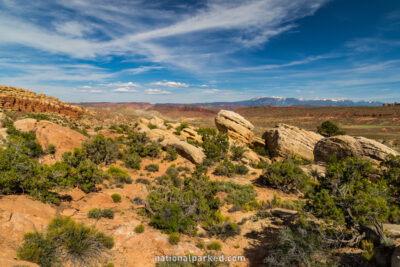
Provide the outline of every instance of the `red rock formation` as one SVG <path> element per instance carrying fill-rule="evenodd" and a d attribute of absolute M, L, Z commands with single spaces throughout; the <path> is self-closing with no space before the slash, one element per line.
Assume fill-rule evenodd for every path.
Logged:
<path fill-rule="evenodd" d="M 43 94 L 37 94 L 33 92 L 19 88 L 0 85 L 0 108 L 26 112 L 57 113 L 75 118 L 76 118 L 83 114 L 83 110 L 82 108 L 65 103 L 54 97 L 49 97 Z"/>

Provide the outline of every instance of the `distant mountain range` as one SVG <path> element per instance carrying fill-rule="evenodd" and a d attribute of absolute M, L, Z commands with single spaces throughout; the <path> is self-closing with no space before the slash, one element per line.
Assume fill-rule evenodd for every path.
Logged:
<path fill-rule="evenodd" d="M 280 107 L 295 106 L 316 107 L 333 106 L 381 106 L 383 103 L 376 101 L 354 101 L 346 99 L 311 99 L 293 98 L 289 98 L 270 96 L 260 96 L 249 100 L 230 102 L 221 102 L 199 103 L 195 103 L 190 105 L 203 106 L 241 106 L 245 107 L 258 106 L 276 106 Z"/>

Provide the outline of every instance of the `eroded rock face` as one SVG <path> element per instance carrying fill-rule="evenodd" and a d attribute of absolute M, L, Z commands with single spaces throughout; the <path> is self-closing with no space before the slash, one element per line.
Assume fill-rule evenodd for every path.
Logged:
<path fill-rule="evenodd" d="M 175 148 L 178 153 L 183 157 L 189 160 L 194 164 L 198 164 L 202 163 L 205 158 L 205 155 L 201 148 L 192 145 L 184 141 L 179 140 L 178 138 L 171 137 L 169 138 L 165 138 L 160 144 L 164 147 L 171 147 Z"/>
<path fill-rule="evenodd" d="M 317 142 L 324 137 L 314 132 L 308 131 L 297 127 L 284 124 L 279 124 L 274 128 L 270 129 L 263 134 L 268 150 L 273 157 L 286 157 L 291 155 L 295 155 L 307 160 L 314 160 L 314 147 Z"/>
<path fill-rule="evenodd" d="M 362 137 L 354 137 L 346 135 L 336 136 L 322 139 L 316 145 L 314 149 L 314 156 L 316 161 L 327 162 L 333 154 L 339 159 L 351 156 L 367 158 L 377 161 L 383 161 L 389 154 L 398 155 L 398 152 L 376 141 Z"/>
<path fill-rule="evenodd" d="M 9 109 L 17 111 L 30 112 L 39 112 L 44 113 L 48 112 L 53 113 L 57 113 L 75 118 L 76 118 L 83 114 L 83 110 L 82 108 L 65 103 L 54 97 L 49 97 L 43 94 L 37 94 L 33 92 L 26 90 L 18 88 L 5 86 L 0 86 L 0 108 L 5 109 Z"/>
<path fill-rule="evenodd" d="M 14 125 L 18 130 L 23 131 L 31 131 L 35 132 L 38 141 L 44 150 L 51 144 L 55 145 L 56 150 L 55 155 L 55 160 L 62 160 L 62 154 L 67 151 L 72 151 L 76 148 L 81 148 L 83 141 L 87 139 L 85 136 L 78 132 L 73 130 L 51 122 L 43 120 L 38 122 L 34 119 L 29 118 L 16 121 Z"/>
<path fill-rule="evenodd" d="M 252 131 L 254 128 L 254 126 L 242 116 L 232 111 L 224 110 L 220 110 L 215 119 L 215 123 L 217 128 L 220 132 L 227 133 L 231 140 L 240 142 L 246 144 L 252 144 L 254 139 L 254 135 Z"/>

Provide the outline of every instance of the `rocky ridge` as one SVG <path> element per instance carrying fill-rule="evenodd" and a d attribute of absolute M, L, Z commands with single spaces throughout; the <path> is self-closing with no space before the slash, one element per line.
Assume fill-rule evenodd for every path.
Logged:
<path fill-rule="evenodd" d="M 16 111 L 29 112 L 56 113 L 76 118 L 83 114 L 83 110 L 82 108 L 65 103 L 54 97 L 50 97 L 43 94 L 37 94 L 33 92 L 19 88 L 0 85 L 0 109 L 8 109 Z"/>

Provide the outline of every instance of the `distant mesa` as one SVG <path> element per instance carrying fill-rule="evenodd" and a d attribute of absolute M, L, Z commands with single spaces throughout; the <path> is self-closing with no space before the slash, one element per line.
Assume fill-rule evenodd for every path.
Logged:
<path fill-rule="evenodd" d="M 31 91 L 19 88 L 0 85 L 0 109 L 7 109 L 16 111 L 29 112 L 52 113 L 56 113 L 76 118 L 82 115 L 84 111 L 82 108 L 63 102 L 58 99 L 54 97 L 50 97 L 43 94 L 37 94 Z"/>

